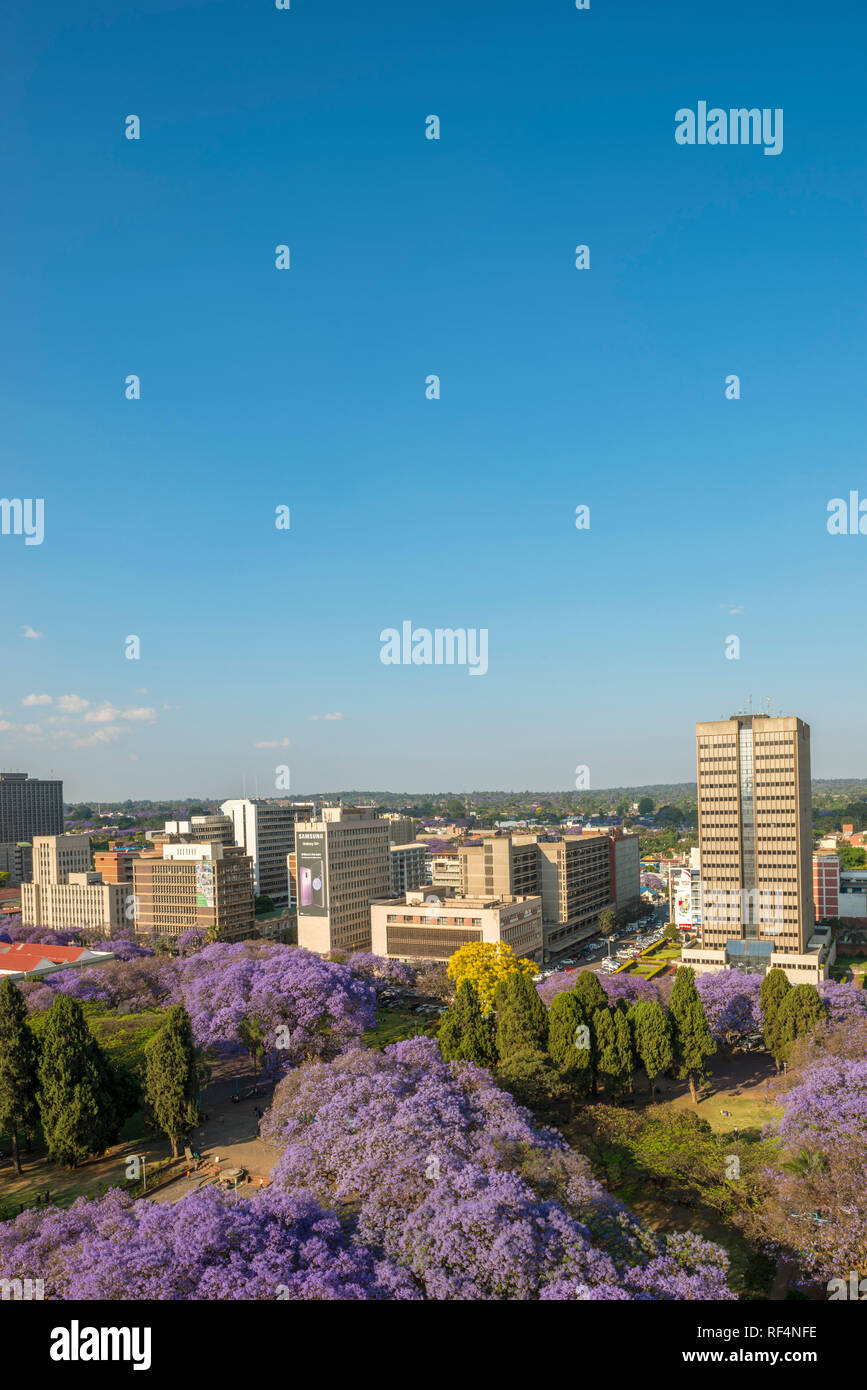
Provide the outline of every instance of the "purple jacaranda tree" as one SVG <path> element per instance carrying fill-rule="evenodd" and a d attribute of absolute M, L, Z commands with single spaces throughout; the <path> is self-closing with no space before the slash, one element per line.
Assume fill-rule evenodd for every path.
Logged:
<path fill-rule="evenodd" d="M 799 1262 L 808 1275 L 826 1280 L 867 1268 L 867 1017 L 863 1015 L 835 1024 L 832 1019 L 819 1025 L 811 1035 L 798 1041 L 789 1056 L 787 1073 L 776 1081 L 774 1091 L 782 1113 L 766 1126 L 766 1134 L 781 1143 L 779 1163 L 767 1174 L 762 1204 L 755 1217 L 757 1235 L 778 1251 Z"/>
<path fill-rule="evenodd" d="M 344 963 L 357 974 L 373 983 L 378 993 L 382 988 L 394 985 L 409 988 L 415 983 L 416 971 L 411 965 L 367 952 L 357 951 L 350 954 Z"/>
<path fill-rule="evenodd" d="M 376 1052 L 356 1048 L 330 1063 L 301 1066 L 281 1081 L 263 1125 L 263 1136 L 284 1150 L 271 1176 L 275 1185 L 288 1192 L 304 1188 L 354 1221 L 360 1239 L 411 1270 L 429 1298 L 538 1298 L 549 1285 L 613 1287 L 633 1269 L 649 1297 L 725 1297 L 726 1256 L 714 1247 L 680 1247 L 646 1230 L 589 1175 L 586 1159 L 572 1152 L 556 1132 L 538 1128 L 531 1115 L 495 1085 L 488 1071 L 467 1063 L 445 1063 L 433 1039 L 416 1038 Z M 664 1261 L 667 1281 L 654 1281 L 653 1262 Z M 670 1291 L 677 1273 L 684 1288 L 674 1296 Z M 694 1280 L 692 1296 L 685 1290 L 688 1279 Z"/>
<path fill-rule="evenodd" d="M 819 995 L 828 1010 L 830 1027 L 850 1023 L 858 1019 L 867 1019 L 867 990 L 849 984 L 826 980 L 818 986 Z"/>
<path fill-rule="evenodd" d="M 178 982 L 178 999 L 188 1010 L 197 1044 L 210 1049 L 256 1037 L 274 1069 L 281 1070 L 304 1059 L 335 1056 L 376 1024 L 374 989 L 347 967 L 324 959 L 301 948 L 256 942 L 229 944 L 216 943 L 188 958 L 172 962 Z"/>
<path fill-rule="evenodd" d="M 761 975 L 723 970 L 700 975 L 696 979 L 696 985 L 713 1039 L 731 1044 L 741 1038 L 762 1031 L 762 1019 L 759 1002 Z"/>
<path fill-rule="evenodd" d="M 192 955 L 203 949 L 207 943 L 207 936 L 204 930 L 195 926 L 188 929 L 178 937 L 177 946 L 178 954 L 183 957 Z"/>
<path fill-rule="evenodd" d="M 624 973 L 607 977 L 601 974 L 598 978 L 610 1002 L 625 999 L 629 1004 L 639 999 L 645 999 L 651 1002 L 660 1002 L 659 992 L 654 982 L 634 974 Z M 579 977 L 579 971 L 559 971 L 537 983 L 537 991 L 544 1004 L 549 1008 L 554 999 L 560 994 L 574 989 Z"/>
<path fill-rule="evenodd" d="M 209 1189 L 168 1205 L 134 1200 L 116 1188 L 99 1199 L 80 1199 L 67 1209 L 34 1209 L 0 1225 L 0 1278 L 42 1278 L 47 1299 L 128 1301 L 133 1300 L 406 1300 L 420 1297 L 411 1275 L 345 1235 L 336 1216 L 326 1212 L 307 1194 L 287 1194 L 271 1190 L 246 1199 Z"/>

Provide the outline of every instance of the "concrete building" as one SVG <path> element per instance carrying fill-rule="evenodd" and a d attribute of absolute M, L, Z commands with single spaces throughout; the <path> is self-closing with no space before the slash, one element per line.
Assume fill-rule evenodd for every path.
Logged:
<path fill-rule="evenodd" d="M 461 862 L 458 849 L 435 852 L 431 851 L 430 866 L 430 883 L 437 889 L 457 893 L 461 892 Z"/>
<path fill-rule="evenodd" d="M 611 894 L 618 917 L 623 919 L 639 906 L 641 900 L 640 867 L 640 853 L 638 836 L 624 832 L 621 828 L 615 827 L 608 832 L 609 850 L 609 877 Z"/>
<path fill-rule="evenodd" d="M 132 885 L 132 861 L 142 853 L 141 848 L 122 848 L 116 847 L 101 851 L 94 851 L 93 858 L 94 862 L 93 866 L 95 871 L 101 874 L 104 883 L 123 883 Z"/>
<path fill-rule="evenodd" d="M 318 821 L 299 822 L 296 831 L 295 867 L 298 885 L 298 945 L 322 954 L 335 950 L 369 950 L 371 941 L 370 905 L 374 900 L 387 898 L 390 891 L 388 823 L 370 807 L 325 806 Z"/>
<path fill-rule="evenodd" d="M 405 844 L 390 844 L 389 852 L 391 892 L 395 896 L 424 886 L 430 883 L 430 852 L 427 846 L 419 841 Z"/>
<path fill-rule="evenodd" d="M 763 974 L 770 968 L 781 967 L 793 983 L 815 983 L 826 977 L 833 950 L 825 932 L 815 933 L 812 882 L 812 818 L 809 727 L 796 717 L 740 714 L 728 720 L 696 724 L 698 776 L 698 819 L 702 898 L 702 923 L 699 943 L 685 947 L 681 958 L 700 972 L 725 968 Z"/>
<path fill-rule="evenodd" d="M 509 835 L 487 840 L 480 846 L 462 846 L 459 852 L 461 865 L 461 893 L 466 896 L 506 898 L 512 896 L 539 895 L 543 901 L 544 949 L 546 953 L 561 950 L 589 936 L 596 927 L 600 910 L 615 906 L 611 881 L 612 860 L 609 836 L 603 832 L 543 841 L 532 835 Z M 624 837 L 631 842 L 622 850 L 621 866 L 623 891 L 627 895 L 633 881 L 633 868 L 638 868 L 637 837 Z"/>
<path fill-rule="evenodd" d="M 32 842 L 35 836 L 63 835 L 63 819 L 62 781 L 31 778 L 25 773 L 13 772 L 0 772 L 0 843 L 7 844 L 22 841 Z"/>
<path fill-rule="evenodd" d="M 540 958 L 542 949 L 542 903 L 538 896 L 511 896 L 507 898 L 459 896 L 438 904 L 431 901 L 422 890 L 372 903 L 370 908 L 372 949 L 375 954 L 405 961 L 428 960 L 446 961 L 461 946 L 469 942 L 508 943 L 519 957 Z"/>
<path fill-rule="evenodd" d="M 109 937 L 123 923 L 127 888 L 124 884 L 104 883 L 101 874 L 90 869 L 90 841 L 88 835 L 35 836 L 33 846 L 33 881 L 21 884 L 22 925 L 39 926 L 58 931 L 84 929 Z"/>
<path fill-rule="evenodd" d="M 234 841 L 252 860 L 256 895 L 269 895 L 277 906 L 289 905 L 290 899 L 288 856 L 294 851 L 296 823 L 309 820 L 315 811 L 313 803 L 300 803 L 280 800 L 243 798 L 226 801 L 221 806 L 222 813 L 233 821 Z"/>
<path fill-rule="evenodd" d="M 164 844 L 136 858 L 132 864 L 136 935 L 141 938 L 177 938 L 191 927 L 198 927 L 219 941 L 239 941 L 255 934 L 253 869 L 250 857 L 240 848 L 215 842 L 200 844 L 189 842 Z"/>
<path fill-rule="evenodd" d="M 840 870 L 839 918 L 857 924 L 867 917 L 867 870 Z"/>
<path fill-rule="evenodd" d="M 225 846 L 235 845 L 235 823 L 231 815 L 214 814 L 210 815 L 193 816 L 187 821 L 166 821 L 165 826 L 166 833 L 178 836 L 189 842 L 200 843 L 221 843 Z"/>
<path fill-rule="evenodd" d="M 820 921 L 825 918 L 841 916 L 840 905 L 840 856 L 832 853 L 814 853 L 813 858 L 813 892 L 816 920 Z"/>
<path fill-rule="evenodd" d="M 411 817 L 407 817 L 397 813 L 385 813 L 384 817 L 389 823 L 389 842 L 394 845 L 404 845 L 414 842 L 415 838 L 414 827 L 415 823 Z"/>
<path fill-rule="evenodd" d="M 6 881 L 6 887 L 11 888 L 19 887 L 23 882 L 32 878 L 32 866 L 33 862 L 32 845 L 27 841 L 0 844 L 0 872 L 6 872 L 10 877 Z"/>

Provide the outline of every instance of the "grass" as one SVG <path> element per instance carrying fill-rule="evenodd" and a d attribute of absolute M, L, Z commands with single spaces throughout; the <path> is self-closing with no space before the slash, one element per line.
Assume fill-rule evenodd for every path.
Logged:
<path fill-rule="evenodd" d="M 439 1028 L 439 1017 L 434 1023 L 430 1022 L 433 1016 L 414 1014 L 407 1010 L 384 1008 L 379 1008 L 377 1016 L 377 1023 L 375 1028 L 362 1034 L 361 1040 L 363 1044 L 380 1050 L 392 1043 L 422 1034 L 432 1036 Z"/>

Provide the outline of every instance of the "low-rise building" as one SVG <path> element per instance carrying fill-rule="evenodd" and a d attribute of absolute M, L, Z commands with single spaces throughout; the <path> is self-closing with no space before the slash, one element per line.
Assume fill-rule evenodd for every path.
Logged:
<path fill-rule="evenodd" d="M 434 889 L 408 892 L 402 896 L 376 901 L 370 907 L 372 950 L 374 954 L 407 961 L 424 960 L 445 961 L 467 942 L 508 943 L 519 957 L 540 958 L 542 949 L 542 902 L 539 896 L 480 897 L 460 896 L 436 902 Z"/>

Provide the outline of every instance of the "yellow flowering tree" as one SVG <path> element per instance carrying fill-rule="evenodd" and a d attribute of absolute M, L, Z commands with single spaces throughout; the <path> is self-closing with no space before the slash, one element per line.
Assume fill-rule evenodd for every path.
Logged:
<path fill-rule="evenodd" d="M 494 991 L 500 982 L 516 971 L 531 976 L 538 973 L 539 968 L 532 960 L 516 957 L 513 948 L 506 943 L 469 942 L 459 948 L 449 960 L 447 972 L 458 988 L 465 980 L 472 984 L 479 999 L 483 1014 L 488 1015 L 492 1012 Z"/>

